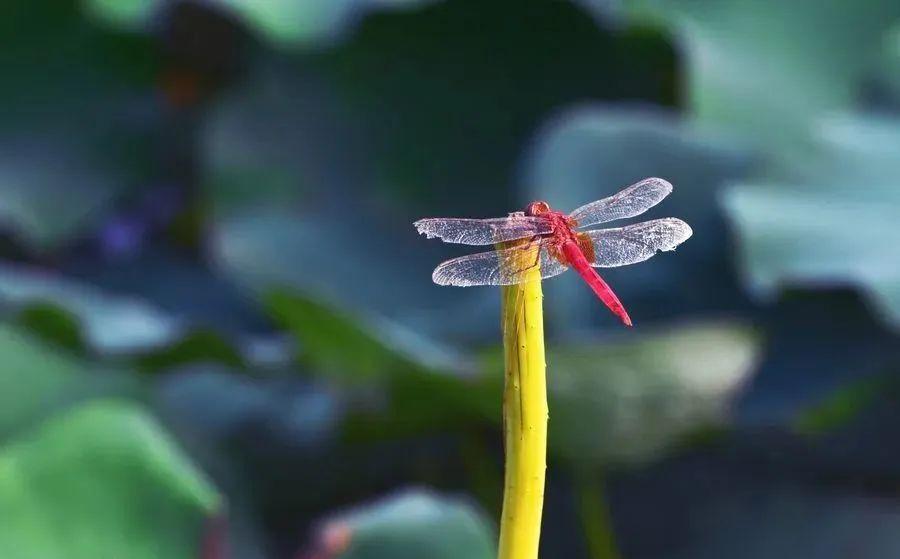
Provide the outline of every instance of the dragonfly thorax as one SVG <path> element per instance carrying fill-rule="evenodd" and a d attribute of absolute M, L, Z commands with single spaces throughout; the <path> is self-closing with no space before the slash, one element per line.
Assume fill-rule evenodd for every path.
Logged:
<path fill-rule="evenodd" d="M 552 235 L 559 244 L 569 239 L 574 239 L 574 233 L 572 229 L 577 223 L 562 212 L 551 209 L 548 203 L 543 201 L 536 201 L 529 204 L 524 212 L 526 216 L 537 217 L 543 218 L 552 223 Z"/>

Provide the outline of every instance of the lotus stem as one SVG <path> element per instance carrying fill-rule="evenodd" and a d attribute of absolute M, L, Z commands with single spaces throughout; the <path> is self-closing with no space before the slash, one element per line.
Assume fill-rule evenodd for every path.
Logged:
<path fill-rule="evenodd" d="M 503 414 L 505 457 L 504 489 L 498 559 L 536 559 L 538 554 L 545 482 L 548 415 L 540 269 L 536 265 L 523 283 L 502 288 L 502 319 L 505 371 L 505 382 L 503 400 Z M 536 260 L 536 254 L 527 249 L 523 251 L 523 258 Z"/>

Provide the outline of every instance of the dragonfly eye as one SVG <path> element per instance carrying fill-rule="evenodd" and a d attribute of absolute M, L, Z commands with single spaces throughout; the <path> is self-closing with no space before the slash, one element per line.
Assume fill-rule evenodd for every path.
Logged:
<path fill-rule="evenodd" d="M 547 213 L 551 210 L 549 206 L 546 202 L 540 201 L 536 201 L 528 205 L 526 209 L 525 214 L 529 216 L 537 216 L 542 215 Z"/>

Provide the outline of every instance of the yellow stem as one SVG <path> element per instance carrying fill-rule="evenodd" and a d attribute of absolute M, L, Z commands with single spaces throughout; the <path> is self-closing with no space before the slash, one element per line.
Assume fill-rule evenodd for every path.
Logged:
<path fill-rule="evenodd" d="M 503 402 L 505 457 L 505 474 L 503 503 L 500 527 L 499 559 L 536 559 L 538 555 L 545 478 L 548 416 L 540 272 L 539 267 L 534 267 L 525 283 L 502 288 L 502 309 L 505 364 L 505 384 Z M 523 258 L 536 258 L 527 250 L 523 250 Z"/>

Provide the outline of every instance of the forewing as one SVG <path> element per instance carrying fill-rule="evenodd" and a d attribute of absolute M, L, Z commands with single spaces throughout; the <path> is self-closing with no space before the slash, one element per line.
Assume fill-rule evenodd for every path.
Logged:
<path fill-rule="evenodd" d="M 427 218 L 416 221 L 414 225 L 419 233 L 425 235 L 429 238 L 439 238 L 445 242 L 472 245 L 488 245 L 531 237 L 552 232 L 551 224 L 543 218 L 524 216 L 512 216 L 505 218 L 481 219 L 451 218 Z"/>
<path fill-rule="evenodd" d="M 614 267 L 628 265 L 647 260 L 659 251 L 670 251 L 689 238 L 692 234 L 692 230 L 688 224 L 678 218 L 665 218 L 635 224 L 620 228 L 603 229 L 583 232 L 592 240 L 595 260 L 592 265 L 596 267 Z"/>
<path fill-rule="evenodd" d="M 583 227 L 637 216 L 657 204 L 672 192 L 673 188 L 668 181 L 658 178 L 648 178 L 634 184 L 614 195 L 585 205 L 573 211 L 569 216 L 577 221 L 579 227 Z"/>
<path fill-rule="evenodd" d="M 493 285 L 512 285 L 523 282 L 526 278 L 526 274 L 539 264 L 542 279 L 559 275 L 568 268 L 552 255 L 545 244 L 536 241 L 529 245 L 468 255 L 449 260 L 439 265 L 434 271 L 432 277 L 435 284 L 463 287 Z"/>

